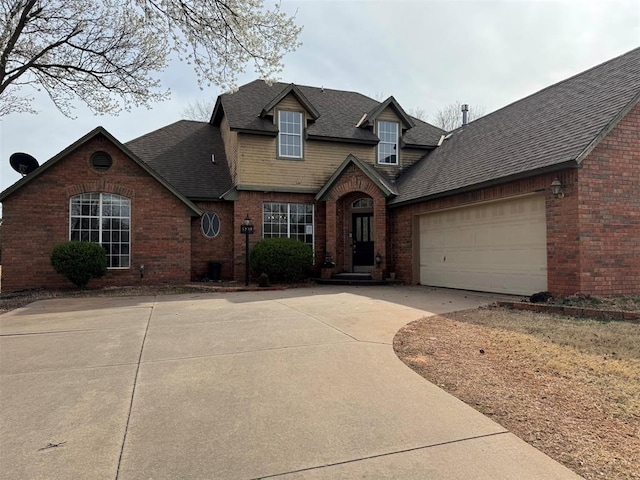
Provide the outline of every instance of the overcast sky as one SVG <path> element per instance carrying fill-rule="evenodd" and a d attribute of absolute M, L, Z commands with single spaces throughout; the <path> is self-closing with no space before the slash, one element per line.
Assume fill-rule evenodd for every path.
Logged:
<path fill-rule="evenodd" d="M 456 100 L 483 107 L 488 113 L 552 84 L 640 46 L 640 2 L 595 0 L 557 1 L 427 1 L 359 1 L 283 0 L 282 9 L 291 13 L 297 11 L 297 23 L 304 26 L 299 50 L 285 57 L 281 81 L 328 88 L 357 91 L 373 97 L 393 95 L 407 111 L 419 107 L 431 115 Z M 172 90 L 171 100 L 116 116 L 95 116 L 80 106 L 73 121 L 58 112 L 46 96 L 37 97 L 34 104 L 39 115 L 14 114 L 0 118 L 0 192 L 21 178 L 9 167 L 9 156 L 15 151 L 27 152 L 43 163 L 98 125 L 102 125 L 121 141 L 125 142 L 178 120 L 188 104 L 204 98 L 213 106 L 219 92 L 213 89 L 201 91 L 189 66 L 173 63 L 162 75 L 163 83 Z M 252 71 L 240 77 L 240 85 L 256 78 Z"/>

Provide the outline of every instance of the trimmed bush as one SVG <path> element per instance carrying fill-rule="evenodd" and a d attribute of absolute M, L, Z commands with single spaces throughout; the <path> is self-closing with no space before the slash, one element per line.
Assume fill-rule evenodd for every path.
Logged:
<path fill-rule="evenodd" d="M 300 241 L 294 239 L 280 238 L 263 239 L 255 245 L 250 254 L 250 265 L 254 275 L 266 274 L 270 282 L 285 283 L 290 283 L 303 280 L 310 277 L 313 266 L 313 253 L 311 247 Z"/>
<path fill-rule="evenodd" d="M 91 278 L 99 278 L 106 274 L 107 263 L 105 250 L 98 243 L 71 241 L 56 246 L 53 251 L 51 257 L 51 263 L 56 272 L 63 275 L 79 288 L 85 288 Z"/>

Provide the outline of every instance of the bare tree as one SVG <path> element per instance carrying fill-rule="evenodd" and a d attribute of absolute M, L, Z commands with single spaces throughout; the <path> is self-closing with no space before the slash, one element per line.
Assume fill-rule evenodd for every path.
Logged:
<path fill-rule="evenodd" d="M 428 115 L 425 109 L 424 109 L 420 107 L 416 107 L 414 108 L 410 108 L 407 113 L 413 117 L 417 118 L 425 122 L 429 121 L 428 120 Z"/>
<path fill-rule="evenodd" d="M 462 102 L 457 101 L 454 103 L 450 104 L 439 110 L 438 110 L 434 116 L 434 124 L 446 131 L 451 131 L 461 126 L 462 124 Z M 481 106 L 469 106 L 468 117 L 468 121 L 471 121 L 481 117 L 485 114 L 485 107 Z"/>
<path fill-rule="evenodd" d="M 173 52 L 195 70 L 200 86 L 214 84 L 225 90 L 234 88 L 238 75 L 249 63 L 262 78 L 272 78 L 282 71 L 282 57 L 300 45 L 297 39 L 301 29 L 277 6 L 267 10 L 262 0 L 0 0 L 0 115 L 16 112 L 33 112 L 31 96 L 25 91 L 25 87 L 44 90 L 62 113 L 69 116 L 75 100 L 82 100 L 94 113 L 114 113 L 167 98 L 169 92 L 163 89 L 155 74 L 166 68 L 168 56 Z"/>
<path fill-rule="evenodd" d="M 379 102 L 382 102 L 388 98 L 383 91 L 376 91 L 373 96 L 373 100 L 374 99 Z"/>
<path fill-rule="evenodd" d="M 204 121 L 209 121 L 213 110 L 213 106 L 207 101 L 201 99 L 190 103 L 182 110 L 181 114 L 182 118 L 187 120 Z"/>

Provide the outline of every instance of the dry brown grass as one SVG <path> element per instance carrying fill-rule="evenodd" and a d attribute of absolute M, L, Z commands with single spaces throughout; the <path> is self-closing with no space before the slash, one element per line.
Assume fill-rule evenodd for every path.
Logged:
<path fill-rule="evenodd" d="M 423 319 L 407 325 L 395 338 L 394 347 L 402 360 L 421 375 L 492 418 L 517 435 L 586 478 L 628 479 L 640 476 L 640 325 L 626 322 L 606 323 L 588 320 L 500 309 L 479 309 Z"/>

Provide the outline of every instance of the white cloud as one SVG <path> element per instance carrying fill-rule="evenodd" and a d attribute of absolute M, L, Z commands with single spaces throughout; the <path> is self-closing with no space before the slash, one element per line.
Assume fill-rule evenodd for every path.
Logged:
<path fill-rule="evenodd" d="M 377 94 L 394 95 L 406 109 L 419 107 L 431 113 L 457 100 L 486 107 L 487 113 L 547 86 L 637 47 L 640 43 L 640 9 L 635 1 L 388 1 L 284 1 L 283 10 L 297 13 L 298 23 L 303 24 L 302 47 L 286 58 L 282 81 L 356 91 L 372 96 Z M 205 96 L 213 103 L 218 91 L 200 91 L 190 67 L 173 62 L 162 75 L 163 83 L 174 92 L 171 100 L 155 105 L 151 111 L 140 109 L 116 117 L 92 115 L 86 108 L 78 108 L 75 121 L 62 116 L 44 95 L 36 96 L 37 115 L 11 115 L 0 119 L 0 192 L 20 178 L 9 166 L 9 154 L 19 151 L 30 153 L 43 162 L 97 126 L 102 125 L 123 142 L 178 120 L 185 105 Z M 240 78 L 243 83 L 254 79 L 250 72 Z"/>

